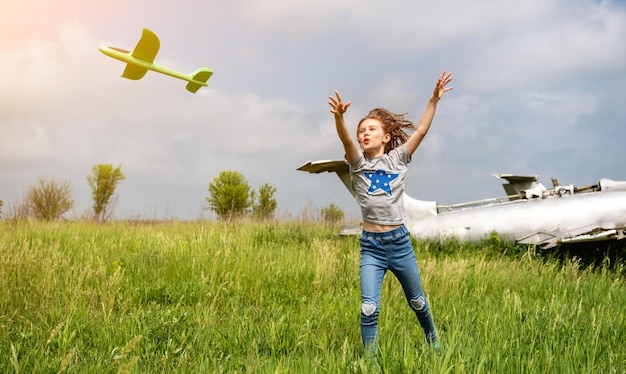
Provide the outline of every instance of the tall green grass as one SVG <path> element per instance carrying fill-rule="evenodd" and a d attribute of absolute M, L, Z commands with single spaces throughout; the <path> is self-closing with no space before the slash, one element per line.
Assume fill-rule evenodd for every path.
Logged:
<path fill-rule="evenodd" d="M 440 337 L 441 348 L 437 353 L 427 347 L 414 314 L 407 305 L 399 284 L 391 274 L 385 279 L 380 320 L 380 351 L 378 363 L 362 360 L 359 329 L 358 240 L 354 237 L 340 237 L 333 231 L 315 224 L 285 223 L 257 224 L 227 224 L 207 222 L 136 225 L 125 223 L 0 223 L 0 372 L 195 373 L 245 372 L 249 373 L 338 372 L 459 372 L 547 372 L 626 373 L 626 280 L 623 267 L 582 267 L 575 258 L 565 262 L 552 260 L 533 250 L 511 246 L 492 238 L 479 247 L 450 243 L 415 242 L 418 262 Z"/>

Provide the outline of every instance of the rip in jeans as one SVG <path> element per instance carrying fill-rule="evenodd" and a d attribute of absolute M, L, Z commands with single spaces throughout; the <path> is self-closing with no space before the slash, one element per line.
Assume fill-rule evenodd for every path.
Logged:
<path fill-rule="evenodd" d="M 416 299 L 412 300 L 410 300 L 410 304 L 413 309 L 417 311 L 421 311 L 425 306 L 425 298 L 422 296 L 421 296 Z"/>
<path fill-rule="evenodd" d="M 363 302 L 362 305 L 362 311 L 365 316 L 371 316 L 376 310 L 376 304 L 372 302 Z"/>

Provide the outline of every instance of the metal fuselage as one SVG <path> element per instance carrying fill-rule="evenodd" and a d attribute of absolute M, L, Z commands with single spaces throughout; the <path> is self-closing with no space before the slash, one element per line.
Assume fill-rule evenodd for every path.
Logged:
<path fill-rule="evenodd" d="M 424 216 L 420 219 L 406 221 L 411 233 L 417 237 L 430 238 L 454 237 L 460 240 L 478 241 L 483 239 L 492 232 L 516 241 L 540 244 L 552 235 L 554 240 L 545 244 L 558 244 L 569 240 L 576 241 L 575 237 L 597 229 L 603 229 L 605 234 L 615 230 L 624 230 L 626 223 L 626 192 L 616 191 L 614 192 L 592 192 L 576 195 L 568 195 L 543 199 L 519 200 L 468 208 Z M 596 236 L 579 236 L 578 241 L 606 240 L 620 235 L 616 233 Z M 409 197 L 404 205 L 410 207 L 413 199 Z"/>

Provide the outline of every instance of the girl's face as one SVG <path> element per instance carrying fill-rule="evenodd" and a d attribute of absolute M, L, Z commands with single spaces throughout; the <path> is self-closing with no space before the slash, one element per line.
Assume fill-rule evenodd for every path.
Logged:
<path fill-rule="evenodd" d="M 384 154 L 385 146 L 390 140 L 391 138 L 390 134 L 385 132 L 383 128 L 383 125 L 378 119 L 366 118 L 360 124 L 357 130 L 357 139 L 359 144 L 365 153 L 370 157 L 378 157 Z"/>

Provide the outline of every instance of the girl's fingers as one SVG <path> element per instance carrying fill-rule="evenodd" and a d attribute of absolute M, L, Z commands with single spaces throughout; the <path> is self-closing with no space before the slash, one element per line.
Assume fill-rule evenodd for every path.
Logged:
<path fill-rule="evenodd" d="M 343 103 L 342 99 L 338 91 L 337 90 L 333 91 L 335 92 L 336 98 L 332 96 L 328 96 L 329 100 L 328 103 L 332 108 L 331 112 L 336 113 L 344 113 L 349 106 L 350 106 L 351 102 Z"/>

